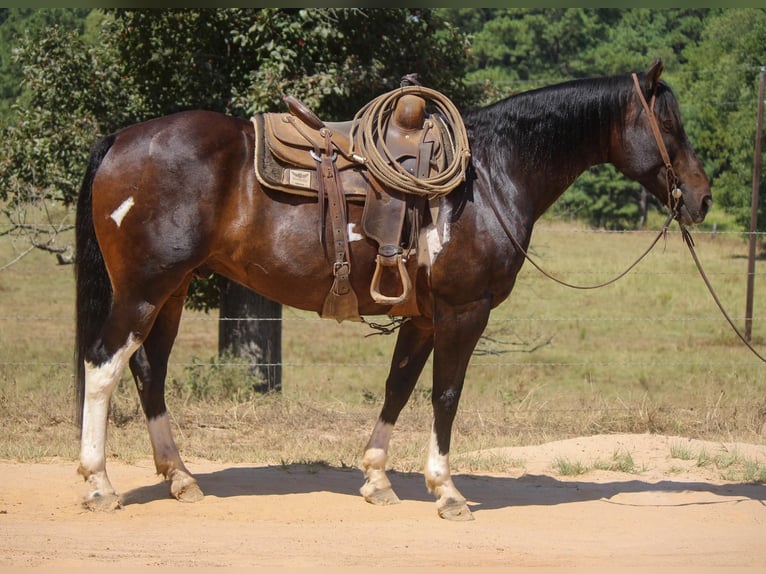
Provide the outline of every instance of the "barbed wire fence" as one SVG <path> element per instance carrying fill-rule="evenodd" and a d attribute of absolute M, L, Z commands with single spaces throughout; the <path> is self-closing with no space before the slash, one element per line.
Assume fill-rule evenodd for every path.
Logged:
<path fill-rule="evenodd" d="M 668 325 L 681 323 L 688 332 L 720 328 L 724 320 L 712 305 L 699 314 L 683 316 L 670 314 L 637 312 L 627 316 L 591 316 L 579 310 L 572 315 L 516 316 L 491 315 L 488 327 L 475 352 L 469 372 L 473 379 L 522 379 L 532 370 L 545 372 L 557 378 L 581 379 L 584 373 L 600 370 L 603 380 L 609 381 L 611 369 L 634 369 L 658 378 L 666 377 L 668 372 L 715 371 L 748 379 L 753 387 L 759 387 L 766 406 L 766 386 L 762 383 L 765 366 L 755 357 L 744 352 L 731 352 L 729 358 L 712 357 L 704 353 L 679 353 L 671 357 L 659 354 L 653 361 L 630 359 L 630 353 L 596 358 L 587 353 L 563 359 L 555 352 L 543 356 L 540 352 L 549 350 L 559 328 L 574 325 L 618 325 L 623 332 L 642 325 L 654 332 L 661 332 Z M 313 377 L 319 382 L 345 370 L 349 379 L 364 375 L 369 379 L 368 386 L 380 400 L 391 356 L 379 350 L 369 355 L 339 351 L 322 353 L 323 340 L 307 334 L 336 328 L 348 330 L 345 340 L 365 338 L 370 334 L 362 325 L 336 324 L 309 314 L 287 310 L 282 319 L 286 331 L 300 334 L 313 341 L 317 353 L 295 353 L 287 346 L 283 347 L 283 366 L 286 381 L 297 371 L 304 372 L 296 378 L 304 379 Z M 212 314 L 186 312 L 182 320 L 177 346 L 187 345 L 187 327 L 195 327 L 191 339 L 200 337 L 200 331 L 208 333 L 208 347 L 193 341 L 199 355 L 182 354 L 181 358 L 170 357 L 174 368 L 182 372 L 210 367 L 210 362 L 199 358 L 216 354 L 215 339 L 219 321 L 244 319 L 222 319 Z M 0 329 L 8 333 L 24 330 L 35 330 L 37 325 L 45 325 L 62 334 L 62 338 L 73 338 L 73 314 L 67 309 L 60 314 L 23 314 L 2 305 L 2 275 L 0 275 Z M 72 360 L 58 356 L 27 358 L 21 350 L 15 349 L 11 354 L 0 351 L 0 369 L 22 370 L 41 369 L 63 379 L 71 378 Z M 735 404 L 712 404 L 709 397 L 689 396 L 679 405 L 665 405 L 666 409 L 735 411 L 742 406 Z M 563 404 L 548 403 L 534 406 L 540 412 L 575 415 L 587 409 Z M 643 268 L 640 273 L 658 278 L 664 275 L 689 275 L 689 281 L 696 281 L 694 268 L 670 271 L 660 268 Z M 568 228 L 565 233 L 615 237 L 637 232 L 595 230 Z M 709 275 L 722 281 L 746 274 L 744 263 L 741 269 L 718 271 Z M 223 357 L 214 362 L 217 369 L 241 368 L 243 364 Z M 714 231 L 716 235 L 745 239 L 748 234 L 740 232 Z M 602 410 L 617 412 L 623 407 L 604 404 Z M 420 379 L 429 387 L 430 366 Z M 247 321 L 266 321 L 275 319 L 248 318 Z M 393 337 L 380 337 L 392 341 L 384 344 L 393 347 Z M 754 323 L 763 323 L 756 312 Z M 594 272 L 581 269 L 580 274 L 586 275 Z M 766 272 L 755 272 L 760 279 Z M 761 315 L 765 317 L 766 309 L 760 309 Z M 517 327 L 524 333 L 514 332 Z"/>

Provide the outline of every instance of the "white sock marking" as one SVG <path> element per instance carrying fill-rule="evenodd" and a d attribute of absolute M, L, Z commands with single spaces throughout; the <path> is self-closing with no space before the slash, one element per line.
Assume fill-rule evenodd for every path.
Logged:
<path fill-rule="evenodd" d="M 387 453 L 393 429 L 393 425 L 383 422 L 379 419 L 376 423 L 372 434 L 365 450 L 364 459 L 364 466 L 381 470 L 385 470 L 385 466 L 387 461 Z"/>
<path fill-rule="evenodd" d="M 429 452 L 426 471 L 426 477 L 433 483 L 434 487 L 440 486 L 450 480 L 449 454 L 440 454 L 435 430 L 432 427 L 429 444 Z"/>
<path fill-rule="evenodd" d="M 83 468 L 93 472 L 104 470 L 105 466 L 105 451 L 108 411 L 111 394 L 129 358 L 139 346 L 132 333 L 125 345 L 114 354 L 110 361 L 97 367 L 86 361 L 85 366 L 85 397 L 83 411 L 83 422 L 81 444 L 80 463 Z"/>

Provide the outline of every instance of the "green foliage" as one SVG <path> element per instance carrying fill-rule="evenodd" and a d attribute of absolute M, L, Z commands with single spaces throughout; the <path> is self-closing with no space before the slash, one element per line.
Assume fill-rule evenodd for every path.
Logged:
<path fill-rule="evenodd" d="M 760 66 L 766 65 L 766 9 L 722 9 L 716 11 L 707 18 L 699 42 L 686 48 L 685 54 L 688 58 L 688 73 L 679 78 L 679 91 L 691 105 L 687 130 L 710 176 L 716 203 L 736 216 L 738 223 L 744 227 L 749 227 L 757 101 L 758 77 Z M 759 229 L 766 229 L 766 206 L 761 202 Z M 762 171 L 759 187 L 763 187 L 766 177 Z"/>
<path fill-rule="evenodd" d="M 242 116 L 262 111 L 283 110 L 282 95 L 295 95 L 326 120 L 347 120 L 359 107 L 383 91 L 396 87 L 404 74 L 417 72 L 424 84 L 446 92 L 460 107 L 489 102 L 519 91 L 572 78 L 646 68 L 658 55 L 666 62 L 666 77 L 678 97 L 689 137 L 711 178 L 716 202 L 745 226 L 749 219 L 758 69 L 766 63 L 766 12 L 762 9 L 451 8 L 279 9 L 224 8 L 218 9 L 45 9 L 0 9 L 0 120 L 5 116 L 0 181 L 0 197 L 24 202 L 40 196 L 66 204 L 72 201 L 90 142 L 117 127 L 188 108 L 206 108 Z M 641 223 L 640 190 L 606 167 L 583 174 L 555 207 L 555 213 L 588 221 L 591 225 L 630 229 Z M 761 202 L 761 227 L 766 226 L 766 202 Z"/>
<path fill-rule="evenodd" d="M 645 220 L 645 210 L 642 206 L 642 202 L 657 206 L 659 205 L 655 198 L 642 190 L 641 186 L 627 179 L 620 174 L 609 164 L 594 166 L 582 174 L 571 188 L 567 190 L 551 209 L 552 215 L 569 219 L 584 221 L 593 227 L 617 230 L 634 229 Z"/>
<path fill-rule="evenodd" d="M 251 373 L 251 365 L 230 352 L 225 352 L 218 356 L 210 358 L 207 362 L 197 358 L 192 358 L 192 364 L 184 369 L 184 376 L 180 379 L 173 377 L 169 382 L 170 389 L 185 401 L 208 401 L 214 403 L 233 400 L 237 402 L 245 402 L 253 397 L 255 387 L 262 382 L 257 377 Z"/>
<path fill-rule="evenodd" d="M 14 56 L 14 50 L 25 36 L 30 37 L 36 37 L 46 34 L 48 29 L 54 26 L 67 30 L 78 32 L 82 31 L 83 19 L 90 9 L 47 9 L 39 10 L 28 8 L 1 8 L 0 13 L 0 125 L 6 123 L 12 114 L 11 108 L 16 99 L 23 94 L 23 86 L 19 80 L 23 75 L 21 65 Z"/>
<path fill-rule="evenodd" d="M 75 200 L 89 148 L 97 136 L 118 126 L 131 109 L 131 93 L 114 62 L 107 45 L 86 45 L 77 32 L 53 26 L 37 37 L 27 36 L 17 50 L 14 58 L 23 66 L 25 95 L 14 104 L 15 120 L 2 129 L 3 154 L 0 160 L 0 198 L 16 206 L 36 203 L 42 200 L 68 205 Z"/>

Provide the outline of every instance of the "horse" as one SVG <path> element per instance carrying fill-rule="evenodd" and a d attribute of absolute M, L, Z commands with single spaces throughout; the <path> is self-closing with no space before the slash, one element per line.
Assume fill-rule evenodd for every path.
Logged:
<path fill-rule="evenodd" d="M 194 503 L 204 496 L 193 474 L 186 468 L 172 435 L 164 391 L 168 362 L 190 283 L 195 275 L 217 273 L 281 304 L 319 313 L 333 282 L 331 249 L 321 249 L 304 234 L 319 227 L 320 202 L 267 188 L 254 175 L 255 128 L 245 119 L 193 109 L 126 127 L 94 143 L 78 197 L 76 219 L 76 313 L 75 388 L 81 415 L 79 471 L 86 483 L 83 504 L 94 510 L 119 508 L 120 500 L 106 473 L 105 446 L 110 396 L 126 366 L 133 375 L 150 437 L 157 473 L 165 478 L 173 498 Z M 573 80 L 513 95 L 486 106 L 461 112 L 470 146 L 470 160 L 463 183 L 437 200 L 438 208 L 425 214 L 419 233 L 415 298 L 417 308 L 398 330 L 385 387 L 385 398 L 361 458 L 362 496 L 370 503 L 384 505 L 400 502 L 386 474 L 389 443 L 395 425 L 429 357 L 433 354 L 432 421 L 424 478 L 440 517 L 452 520 L 473 520 L 470 508 L 451 477 L 449 459 L 452 428 L 471 356 L 492 311 L 512 293 L 536 221 L 585 169 L 606 162 L 653 194 L 683 226 L 702 223 L 713 202 L 709 180 L 684 131 L 676 98 L 661 76 L 662 62 L 658 59 L 645 71 Z M 348 225 L 356 229 L 349 242 L 350 284 L 358 295 L 359 315 L 390 315 L 393 306 L 373 299 L 366 291 L 375 270 L 376 245 L 359 230 L 363 206 L 348 202 Z"/>

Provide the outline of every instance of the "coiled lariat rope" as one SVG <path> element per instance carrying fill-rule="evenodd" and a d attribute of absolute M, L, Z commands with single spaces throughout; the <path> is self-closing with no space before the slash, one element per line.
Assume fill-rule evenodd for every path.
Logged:
<path fill-rule="evenodd" d="M 422 86 L 402 86 L 402 87 L 381 95 L 371 101 L 357 112 L 353 120 L 350 156 L 356 156 L 367 167 L 373 177 L 383 186 L 403 193 L 439 197 L 447 194 L 465 181 L 465 175 L 470 157 L 470 150 L 467 133 L 460 113 L 451 101 L 438 91 Z M 451 159 L 445 169 L 431 177 L 419 178 L 402 167 L 385 144 L 384 137 L 388 123 L 398 99 L 407 94 L 413 94 L 421 97 L 434 105 L 442 116 L 447 127 L 452 152 Z"/>

